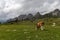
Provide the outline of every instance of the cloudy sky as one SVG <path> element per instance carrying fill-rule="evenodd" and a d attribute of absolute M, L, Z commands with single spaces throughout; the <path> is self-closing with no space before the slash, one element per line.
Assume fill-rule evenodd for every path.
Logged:
<path fill-rule="evenodd" d="M 53 10 L 57 8 L 59 8 L 60 10 L 60 2 L 59 4 L 60 0 L 0 0 L 0 20 L 4 20 L 15 17 L 21 14 L 26 14 L 31 13 L 35 14 L 33 13 L 40 11 L 38 12 L 44 12 L 44 11 L 48 12 Z M 42 13 L 42 14 L 43 14 L 44 13 Z"/>

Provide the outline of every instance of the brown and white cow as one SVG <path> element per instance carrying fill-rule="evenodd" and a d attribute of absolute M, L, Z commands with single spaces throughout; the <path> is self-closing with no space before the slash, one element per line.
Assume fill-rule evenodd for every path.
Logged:
<path fill-rule="evenodd" d="M 41 30 L 45 29 L 43 28 L 44 24 L 44 23 L 45 22 L 41 21 L 37 23 L 37 31 L 40 27 Z"/>

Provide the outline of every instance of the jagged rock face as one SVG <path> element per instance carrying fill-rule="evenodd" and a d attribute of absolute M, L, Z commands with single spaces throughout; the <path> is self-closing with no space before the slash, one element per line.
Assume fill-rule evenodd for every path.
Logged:
<path fill-rule="evenodd" d="M 33 15 L 32 14 L 28 14 L 27 17 L 30 21 L 31 20 L 33 19 Z"/>
<path fill-rule="evenodd" d="M 34 20 L 34 16 L 31 14 L 29 14 L 22 19 L 27 20 L 33 21 Z"/>
<path fill-rule="evenodd" d="M 58 16 L 60 10 L 58 9 L 57 9 L 53 11 L 52 14 L 54 16 Z"/>
<path fill-rule="evenodd" d="M 18 15 L 18 20 L 22 20 L 25 19 L 23 18 L 27 16 L 25 15 L 20 15 L 19 17 Z"/>
<path fill-rule="evenodd" d="M 11 19 L 7 20 L 7 22 L 15 21 L 13 20 L 15 19 Z"/>
<path fill-rule="evenodd" d="M 38 12 L 37 12 L 34 17 L 37 19 L 39 19 L 43 16 Z"/>
<path fill-rule="evenodd" d="M 29 15 L 22 15 L 18 16 L 18 20 L 20 21 L 21 20 L 32 20 L 33 19 L 33 15 L 31 14 L 27 14 Z"/>
<path fill-rule="evenodd" d="M 31 14 L 27 14 L 29 15 L 21 15 L 12 19 L 7 20 L 7 22 L 14 22 L 26 20 L 33 20 L 34 18 L 35 17 Z"/>
<path fill-rule="evenodd" d="M 54 12 L 60 11 L 59 9 L 55 9 Z"/>
<path fill-rule="evenodd" d="M 43 18 L 51 18 L 52 16 L 52 12 L 48 13 L 44 15 L 43 14 Z"/>
<path fill-rule="evenodd" d="M 18 18 L 17 17 L 7 20 L 7 22 L 17 22 L 18 20 Z"/>
<path fill-rule="evenodd" d="M 43 14 L 43 18 L 50 17 L 60 17 L 60 10 L 59 9 L 55 9 L 55 10 L 51 12 L 44 15 Z"/>

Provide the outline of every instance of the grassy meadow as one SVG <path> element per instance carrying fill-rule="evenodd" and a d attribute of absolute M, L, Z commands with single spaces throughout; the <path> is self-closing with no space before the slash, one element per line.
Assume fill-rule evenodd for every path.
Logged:
<path fill-rule="evenodd" d="M 58 18 L 52 18 L 48 19 L 43 19 L 45 23 L 44 28 L 45 28 L 42 32 L 39 28 L 39 30 L 36 30 L 36 23 L 40 20 L 42 19 L 37 20 L 36 19 L 33 23 L 29 21 L 24 21 L 12 24 L 0 24 L 0 40 L 60 40 L 60 19 Z M 57 25 L 53 27 L 52 24 L 54 21 L 56 24 Z"/>

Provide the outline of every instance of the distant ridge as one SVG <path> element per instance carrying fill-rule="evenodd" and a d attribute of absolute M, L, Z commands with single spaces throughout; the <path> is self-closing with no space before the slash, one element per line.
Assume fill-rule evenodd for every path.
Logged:
<path fill-rule="evenodd" d="M 45 14 L 46 15 L 41 15 L 40 12 L 38 12 L 34 15 L 30 14 L 26 15 L 19 15 L 18 17 L 11 19 L 10 19 L 5 22 L 13 22 L 26 20 L 33 21 L 36 19 L 47 18 L 51 18 L 55 17 L 60 18 L 60 10 L 59 9 L 55 9 L 55 10 Z"/>

